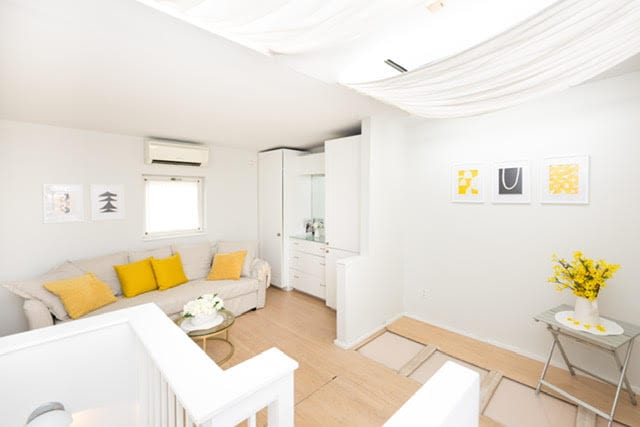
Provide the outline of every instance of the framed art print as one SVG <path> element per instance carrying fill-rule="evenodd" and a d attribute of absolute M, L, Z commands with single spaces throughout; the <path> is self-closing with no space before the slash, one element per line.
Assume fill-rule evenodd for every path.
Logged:
<path fill-rule="evenodd" d="M 530 203 L 531 199 L 531 184 L 530 161 L 506 161 L 495 164 L 491 171 L 492 199 L 492 203 L 510 203 L 523 204 Z"/>
<path fill-rule="evenodd" d="M 585 204 L 589 203 L 589 156 L 579 156 L 548 158 L 543 160 L 541 171 L 541 203 L 569 204 Z"/>
<path fill-rule="evenodd" d="M 483 166 L 479 164 L 454 164 L 451 169 L 451 180 L 452 202 L 473 203 L 484 203 L 484 199 L 483 172 Z"/>
<path fill-rule="evenodd" d="M 125 215 L 125 206 L 124 189 L 123 185 L 91 185 L 91 194 L 92 220 L 115 220 L 124 219 Z"/>
<path fill-rule="evenodd" d="M 43 217 L 44 223 L 78 222 L 84 220 L 84 212 L 83 185 L 44 184 L 43 189 Z"/>

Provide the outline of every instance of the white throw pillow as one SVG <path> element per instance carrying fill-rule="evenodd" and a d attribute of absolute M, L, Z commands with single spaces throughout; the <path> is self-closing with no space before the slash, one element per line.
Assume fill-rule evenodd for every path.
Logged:
<path fill-rule="evenodd" d="M 178 253 L 182 262 L 183 268 L 186 275 L 189 280 L 194 280 L 206 277 L 211 268 L 212 258 L 213 255 L 211 245 L 208 241 L 203 241 L 205 242 L 187 245 L 172 245 L 173 254 Z"/>
<path fill-rule="evenodd" d="M 257 255 L 258 241 L 218 241 L 217 246 L 217 254 L 223 254 L 237 251 L 246 250 L 247 252 L 244 262 L 242 272 L 242 276 L 247 277 L 251 276 L 251 264 Z"/>

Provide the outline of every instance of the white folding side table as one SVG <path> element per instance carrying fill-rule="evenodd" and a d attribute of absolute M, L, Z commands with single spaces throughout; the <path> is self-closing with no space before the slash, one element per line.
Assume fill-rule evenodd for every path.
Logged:
<path fill-rule="evenodd" d="M 556 313 L 563 311 L 572 311 L 573 307 L 564 304 L 534 316 L 533 320 L 545 323 L 548 331 L 553 335 L 553 342 L 536 389 L 536 394 L 540 392 L 543 385 L 556 392 L 571 401 L 590 410 L 608 420 L 608 427 L 611 427 L 622 388 L 626 388 L 633 406 L 637 405 L 637 400 L 626 374 L 634 341 L 640 334 L 640 326 L 612 319 L 625 329 L 622 335 L 597 335 L 571 329 L 555 320 Z M 607 413 L 583 401 L 545 380 L 546 374 L 556 347 L 558 347 L 571 375 L 575 377 L 575 370 L 579 371 L 617 387 L 611 411 Z M 613 358 L 620 373 L 619 379 L 617 383 L 608 380 L 570 362 L 559 338 L 561 336 L 565 337 L 610 354 Z M 619 358 L 617 350 L 626 345 L 626 352 L 623 363 Z"/>

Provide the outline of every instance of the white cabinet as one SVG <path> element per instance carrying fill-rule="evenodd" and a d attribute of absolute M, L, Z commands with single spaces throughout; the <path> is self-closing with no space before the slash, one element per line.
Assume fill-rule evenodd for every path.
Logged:
<path fill-rule="evenodd" d="M 325 229 L 327 246 L 359 253 L 360 225 L 360 175 L 361 171 L 360 162 L 360 135 L 332 140 L 325 142 Z"/>
<path fill-rule="evenodd" d="M 349 251 L 331 248 L 326 248 L 325 253 L 325 295 L 326 305 L 334 309 L 337 309 L 337 272 L 336 265 L 338 260 L 358 255 L 358 253 Z"/>
<path fill-rule="evenodd" d="M 325 300 L 325 247 L 323 243 L 291 238 L 289 248 L 289 283 L 293 288 Z"/>
<path fill-rule="evenodd" d="M 258 205 L 259 245 L 260 257 L 264 259 L 270 264 L 272 271 L 272 284 L 282 288 L 290 288 L 288 269 L 288 248 L 285 244 L 287 236 L 299 231 L 302 226 L 302 219 L 309 216 L 310 204 L 310 197 L 308 189 L 301 190 L 297 187 L 303 187 L 306 183 L 295 172 L 296 159 L 302 152 L 294 150 L 280 149 L 258 154 Z"/>

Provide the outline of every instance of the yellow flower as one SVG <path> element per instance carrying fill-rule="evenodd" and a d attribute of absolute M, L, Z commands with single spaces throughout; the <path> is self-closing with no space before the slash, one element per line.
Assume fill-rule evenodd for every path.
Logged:
<path fill-rule="evenodd" d="M 598 324 L 596 327 L 597 330 L 601 332 L 606 332 L 606 330 L 602 325 Z"/>

